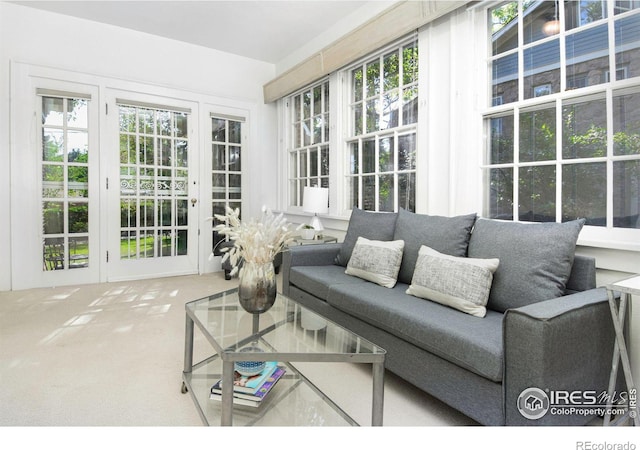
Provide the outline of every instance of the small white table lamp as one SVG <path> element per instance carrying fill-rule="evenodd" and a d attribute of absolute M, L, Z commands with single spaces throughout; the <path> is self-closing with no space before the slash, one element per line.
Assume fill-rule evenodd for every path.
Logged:
<path fill-rule="evenodd" d="M 304 188 L 303 195 L 303 211 L 313 213 L 314 215 L 310 224 L 316 231 L 321 231 L 324 229 L 319 217 L 318 214 L 324 214 L 328 213 L 328 200 L 329 190 L 328 188 L 314 187 L 307 187 Z"/>

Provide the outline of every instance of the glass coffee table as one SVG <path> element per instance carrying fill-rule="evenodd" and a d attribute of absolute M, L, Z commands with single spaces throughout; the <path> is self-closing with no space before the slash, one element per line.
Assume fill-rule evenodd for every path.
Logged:
<path fill-rule="evenodd" d="M 373 343 L 301 306 L 293 300 L 279 294 L 273 307 L 263 314 L 255 315 L 245 312 L 239 304 L 237 288 L 193 301 L 186 304 L 185 347 L 182 392 L 190 394 L 205 425 L 310 426 L 316 425 L 333 426 L 359 425 L 343 409 L 310 380 L 296 363 L 360 363 L 372 365 L 372 425 L 381 427 L 383 419 L 384 365 L 386 351 Z M 234 366 L 235 361 L 275 361 L 286 370 L 285 375 L 277 382 L 258 407 L 233 404 L 233 388 Z M 206 358 L 194 365 L 194 331 L 196 325 L 214 352 L 206 351 Z M 211 387 L 218 382 L 222 382 L 221 401 L 210 399 Z M 259 349 L 247 351 L 247 347 Z M 334 372 L 327 376 L 336 376 Z"/>

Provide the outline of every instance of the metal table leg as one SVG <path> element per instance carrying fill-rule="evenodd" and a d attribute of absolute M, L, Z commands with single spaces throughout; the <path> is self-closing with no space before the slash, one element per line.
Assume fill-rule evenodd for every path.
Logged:
<path fill-rule="evenodd" d="M 623 370 L 630 402 L 628 414 L 635 426 L 640 426 L 640 418 L 638 418 L 637 409 L 635 402 L 636 391 L 633 380 L 623 330 L 627 304 L 629 300 L 630 295 L 626 293 L 622 293 L 619 308 L 616 307 L 613 290 L 608 290 L 608 299 L 616 336 L 613 355 L 612 366 L 608 389 L 608 398 L 606 411 L 603 423 L 604 427 L 611 423 L 611 412 L 613 396 L 618 372 L 618 365 L 620 361 L 622 362 Z M 633 399 L 634 403 L 630 404 Z"/>
<path fill-rule="evenodd" d="M 223 363 L 222 386 L 221 424 L 221 426 L 232 426 L 233 418 L 233 390 L 234 362 L 225 360 Z"/>
<path fill-rule="evenodd" d="M 185 323 L 185 339 L 184 360 L 183 373 L 191 373 L 193 365 L 193 355 L 194 333 L 194 323 L 187 313 L 185 314 L 186 318 Z M 186 393 L 187 389 L 185 384 L 183 380 L 182 389 L 182 393 Z"/>
<path fill-rule="evenodd" d="M 383 426 L 384 398 L 384 365 L 383 361 L 378 363 L 373 363 L 372 371 L 373 381 L 372 419 L 372 426 Z"/>

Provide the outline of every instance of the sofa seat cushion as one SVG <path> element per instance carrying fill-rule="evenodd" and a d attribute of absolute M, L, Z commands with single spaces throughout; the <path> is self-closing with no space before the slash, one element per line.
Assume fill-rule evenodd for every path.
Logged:
<path fill-rule="evenodd" d="M 329 289 L 332 285 L 339 284 L 364 284 L 368 282 L 360 278 L 345 274 L 345 268 L 338 265 L 326 265 L 322 266 L 295 266 L 291 268 L 289 278 L 291 284 L 325 301 L 327 300 Z"/>
<path fill-rule="evenodd" d="M 455 364 L 493 381 L 501 382 L 503 373 L 502 314 L 494 311 L 487 311 L 485 318 L 479 318 L 431 301 L 405 294 L 408 285 L 399 282 L 393 289 L 385 289 L 372 283 L 362 283 L 355 290 L 353 285 L 341 284 L 332 284 L 327 300 L 330 305 L 371 325 L 379 328 Z"/>

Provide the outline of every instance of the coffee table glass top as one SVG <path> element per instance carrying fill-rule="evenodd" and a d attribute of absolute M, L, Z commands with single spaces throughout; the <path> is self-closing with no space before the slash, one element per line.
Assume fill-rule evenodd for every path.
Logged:
<path fill-rule="evenodd" d="M 197 406 L 205 424 L 216 425 L 220 420 L 220 401 L 209 400 L 210 387 L 222 377 L 222 361 L 276 361 L 286 368 L 285 378 L 281 379 L 258 408 L 233 405 L 233 425 L 358 425 L 334 401 L 328 398 L 299 368 L 298 362 L 305 367 L 307 362 L 319 363 L 325 362 L 376 363 L 384 362 L 385 350 L 348 330 L 315 314 L 287 297 L 279 294 L 273 307 L 263 314 L 253 315 L 244 311 L 239 303 L 236 289 L 186 303 L 187 315 L 213 348 L 214 355 L 194 365 L 191 373 L 184 373 L 183 379 Z M 261 350 L 256 352 L 238 352 L 243 348 L 256 346 Z M 313 415 L 309 411 L 309 405 L 313 405 Z M 313 364 L 314 370 L 322 365 Z M 278 423 L 284 418 L 284 423 Z"/>

